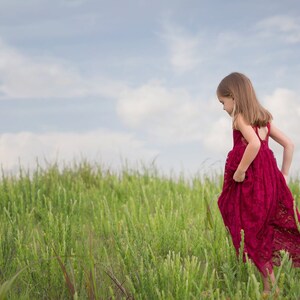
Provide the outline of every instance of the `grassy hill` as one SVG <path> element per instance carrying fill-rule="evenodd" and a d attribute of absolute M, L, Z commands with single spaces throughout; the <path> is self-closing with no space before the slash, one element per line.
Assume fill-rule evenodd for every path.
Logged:
<path fill-rule="evenodd" d="M 15 176 L 2 174 L 0 182 L 0 286 L 0 300 L 6 295 L 8 299 L 208 299 L 261 299 L 262 285 L 259 274 L 251 263 L 244 264 L 237 259 L 229 236 L 224 227 L 217 205 L 217 200 L 222 184 L 222 176 L 199 176 L 187 179 L 183 175 L 176 178 L 160 175 L 154 166 L 133 170 L 125 168 L 118 174 L 84 162 L 61 168 L 53 164 L 45 169 L 39 167 L 31 174 L 22 170 Z M 282 267 L 275 269 L 281 291 L 281 299 L 300 299 L 300 270 L 292 268 L 287 256 L 284 252 Z M 300 191 L 300 181 L 296 179 L 289 183 L 299 208 Z"/>

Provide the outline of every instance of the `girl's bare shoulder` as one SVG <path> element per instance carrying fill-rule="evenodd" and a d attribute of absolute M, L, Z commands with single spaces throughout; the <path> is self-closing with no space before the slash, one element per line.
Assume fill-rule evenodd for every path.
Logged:
<path fill-rule="evenodd" d="M 242 114 L 238 114 L 234 117 L 233 122 L 233 128 L 241 131 L 241 129 L 246 127 L 249 126 L 250 126 L 245 120 Z"/>
<path fill-rule="evenodd" d="M 240 131 L 248 143 L 256 143 L 258 146 L 259 144 L 259 140 L 253 128 L 250 124 L 249 125 L 241 114 L 238 114 L 235 118 L 235 123 L 236 129 Z"/>

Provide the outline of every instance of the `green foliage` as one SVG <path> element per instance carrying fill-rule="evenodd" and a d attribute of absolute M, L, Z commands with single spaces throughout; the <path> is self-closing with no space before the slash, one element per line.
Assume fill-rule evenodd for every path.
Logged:
<path fill-rule="evenodd" d="M 21 169 L 15 177 L 3 173 L 0 182 L 0 212 L 1 216 L 0 229 L 0 299 L 207 299 L 260 299 L 262 288 L 260 275 L 251 262 L 243 263 L 241 257 L 237 257 L 229 235 L 225 229 L 217 205 L 217 199 L 221 189 L 222 180 L 220 176 L 186 178 L 182 175 L 178 177 L 162 176 L 153 166 L 132 170 L 125 168 L 118 174 L 86 162 L 82 162 L 60 168 L 55 164 L 44 169 L 38 166 L 32 174 Z M 293 269 L 286 253 L 282 253 L 283 257 L 283 264 L 275 270 L 277 277 L 277 284 L 281 290 L 280 299 L 300 299 L 299 281 L 300 277 L 299 269 Z M 300 198 L 299 180 L 295 179 L 290 185 L 298 202 Z"/>

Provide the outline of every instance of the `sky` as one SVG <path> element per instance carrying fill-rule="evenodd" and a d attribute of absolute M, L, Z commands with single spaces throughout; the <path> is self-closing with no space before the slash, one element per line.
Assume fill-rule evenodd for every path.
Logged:
<path fill-rule="evenodd" d="M 300 57 L 300 2 L 296 0 L 226 0 L 197 1 L 181 0 L 110 0 L 0 0 L 0 162 L 4 171 L 13 172 L 21 167 L 34 169 L 37 164 L 45 166 L 55 162 L 61 165 L 83 160 L 102 165 L 106 168 L 118 169 L 125 165 L 134 168 L 139 165 L 154 166 L 165 173 L 192 175 L 216 170 L 222 172 L 227 153 L 232 147 L 232 133 L 230 117 L 222 109 L 215 92 L 220 80 L 233 71 L 242 72 L 250 78 L 260 101 L 273 115 L 275 124 L 292 139 L 296 147 L 291 172 L 297 175 L 300 169 L 300 102 L 299 95 Z M 283 148 L 270 142 L 280 168 Z"/>

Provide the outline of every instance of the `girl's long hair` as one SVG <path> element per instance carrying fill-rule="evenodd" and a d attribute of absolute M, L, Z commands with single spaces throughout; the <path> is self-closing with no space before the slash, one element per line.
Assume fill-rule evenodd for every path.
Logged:
<path fill-rule="evenodd" d="M 266 126 L 268 122 L 272 121 L 272 116 L 270 112 L 261 105 L 258 100 L 251 82 L 246 76 L 238 72 L 234 72 L 225 77 L 220 83 L 217 89 L 217 96 L 226 97 L 232 97 L 235 104 L 233 114 L 233 124 L 235 124 L 236 117 L 240 114 L 250 126 Z"/>

